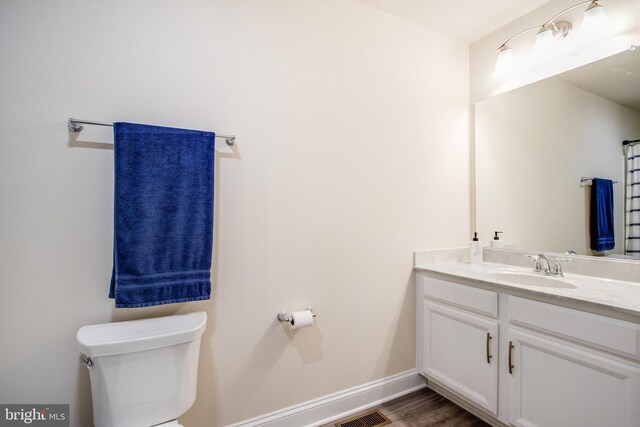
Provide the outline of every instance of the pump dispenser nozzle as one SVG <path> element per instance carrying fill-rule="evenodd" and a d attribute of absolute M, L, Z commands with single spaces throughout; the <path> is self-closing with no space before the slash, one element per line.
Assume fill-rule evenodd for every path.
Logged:
<path fill-rule="evenodd" d="M 494 236 L 492 241 L 491 239 L 490 246 L 493 248 L 503 248 L 504 243 L 503 242 L 499 237 L 499 233 L 500 234 L 504 233 L 500 231 L 494 231 Z"/>

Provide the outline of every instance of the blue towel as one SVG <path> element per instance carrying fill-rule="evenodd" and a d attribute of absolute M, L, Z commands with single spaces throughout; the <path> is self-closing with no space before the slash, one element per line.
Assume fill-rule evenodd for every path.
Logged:
<path fill-rule="evenodd" d="M 211 286 L 210 281 L 213 229 L 213 193 L 214 133 L 126 123 L 114 123 L 115 169 L 114 232 L 113 268 L 109 298 L 115 298 L 116 307 L 140 307 L 209 299 Z"/>
<path fill-rule="evenodd" d="M 592 181 L 592 185 L 590 211 L 590 223 L 591 249 L 595 251 L 604 251 L 613 249 L 615 245 L 613 206 L 613 182 L 607 179 L 595 178 Z"/>

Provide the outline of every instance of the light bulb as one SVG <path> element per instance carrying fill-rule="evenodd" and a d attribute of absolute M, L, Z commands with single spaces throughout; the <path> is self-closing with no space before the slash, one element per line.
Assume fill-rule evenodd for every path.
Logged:
<path fill-rule="evenodd" d="M 580 34 L 582 38 L 586 38 L 590 40 L 594 40 L 604 38 L 611 30 L 610 20 L 604 11 L 604 8 L 595 1 L 593 1 L 584 13 L 582 22 L 580 28 Z"/>
<path fill-rule="evenodd" d="M 557 40 L 554 34 L 553 28 L 550 26 L 541 29 L 539 33 L 536 36 L 536 40 L 533 48 L 532 55 L 532 59 L 538 59 L 542 58 L 552 50 L 557 44 Z"/>
<path fill-rule="evenodd" d="M 517 60 L 513 52 L 510 48 L 504 45 L 498 49 L 498 56 L 492 77 L 500 79 L 505 78 L 512 76 L 515 72 L 517 68 Z"/>

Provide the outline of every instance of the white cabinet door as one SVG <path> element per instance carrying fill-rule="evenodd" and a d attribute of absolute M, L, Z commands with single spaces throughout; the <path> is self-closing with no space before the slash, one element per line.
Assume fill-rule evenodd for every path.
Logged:
<path fill-rule="evenodd" d="M 520 427 L 640 427 L 640 369 L 617 360 L 524 332 L 509 329 L 509 342 L 513 345 L 503 363 L 512 362 L 508 382 L 510 407 L 509 416 L 512 425 Z"/>
<path fill-rule="evenodd" d="M 497 322 L 431 302 L 423 299 L 422 352 L 422 373 L 429 378 L 447 387 L 469 401 L 495 415 L 497 414 L 498 348 L 498 326 Z"/>

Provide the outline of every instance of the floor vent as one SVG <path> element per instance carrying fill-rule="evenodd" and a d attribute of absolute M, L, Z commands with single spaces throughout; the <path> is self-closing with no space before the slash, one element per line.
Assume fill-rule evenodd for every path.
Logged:
<path fill-rule="evenodd" d="M 339 421 L 334 425 L 337 427 L 376 427 L 388 425 L 392 422 L 377 410 L 373 410 L 366 413 L 358 415 L 354 417 Z"/>

